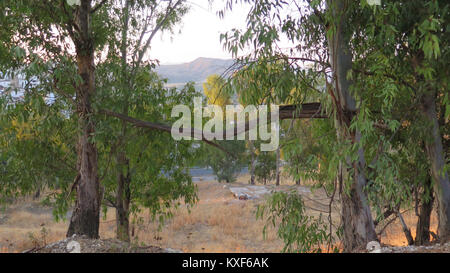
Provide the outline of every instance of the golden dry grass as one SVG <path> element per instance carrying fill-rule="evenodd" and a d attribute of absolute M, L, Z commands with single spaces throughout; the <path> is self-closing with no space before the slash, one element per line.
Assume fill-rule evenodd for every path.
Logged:
<path fill-rule="evenodd" d="M 199 181 L 198 186 L 199 202 L 189 210 L 184 204 L 174 212 L 174 217 L 166 222 L 161 230 L 158 229 L 159 224 L 151 221 L 149 216 L 144 211 L 138 216 L 143 220 L 138 224 L 134 224 L 135 234 L 133 241 L 144 244 L 176 249 L 186 252 L 280 252 L 283 246 L 283 242 L 277 238 L 275 228 L 269 228 L 264 241 L 262 233 L 264 222 L 255 219 L 255 212 L 257 204 L 261 200 L 236 200 L 229 190 L 221 183 L 214 181 Z M 67 228 L 68 222 L 55 222 L 49 208 L 44 208 L 28 198 L 19 200 L 7 209 L 7 220 L 1 221 L 4 211 L 0 211 L 0 252 L 19 252 L 33 247 L 38 244 L 48 243 L 64 239 Z M 397 220 L 394 224 L 390 225 L 382 235 L 382 242 L 391 245 L 406 245 L 406 239 Z M 105 218 L 101 218 L 100 234 L 102 238 L 115 238 L 115 213 L 114 209 L 109 209 Z M 404 217 L 414 236 L 416 219 L 414 212 L 405 213 Z M 243 174 L 234 185 L 248 184 L 249 176 Z M 339 223 L 339 208 L 337 205 L 333 210 L 333 221 Z M 283 178 L 281 188 L 285 188 L 294 183 L 288 179 Z M 319 198 L 321 203 L 328 203 L 324 196 L 318 192 L 313 195 Z M 432 217 L 432 230 L 436 231 L 436 215 Z M 306 200 L 307 205 L 317 208 L 317 204 L 311 201 Z M 309 215 L 319 215 L 318 211 L 308 210 Z"/>
<path fill-rule="evenodd" d="M 19 252 L 33 247 L 37 244 L 43 244 L 58 240 L 64 237 L 67 230 L 67 223 L 61 222 L 55 222 L 50 209 L 46 208 L 41 210 L 35 208 L 40 208 L 39 203 L 26 199 L 21 199 L 7 209 L 6 222 L 0 225 L 0 252 Z M 0 215 L 5 216 L 5 212 L 3 209 L 0 213 Z"/>
<path fill-rule="evenodd" d="M 399 219 L 396 219 L 392 224 L 387 227 L 385 231 L 382 235 L 382 242 L 390 245 L 397 246 L 408 246 L 407 241 L 404 235 L 401 224 Z M 410 228 L 412 236 L 415 237 L 416 231 L 417 216 L 416 216 L 414 211 L 409 211 L 404 213 L 403 212 L 403 217 L 408 228 Z M 437 219 L 437 215 L 434 210 L 431 216 L 431 222 L 430 231 L 437 233 L 437 225 L 438 221 Z"/>

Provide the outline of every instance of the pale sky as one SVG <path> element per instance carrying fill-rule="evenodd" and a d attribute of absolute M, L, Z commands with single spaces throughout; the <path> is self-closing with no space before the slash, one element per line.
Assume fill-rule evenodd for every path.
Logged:
<path fill-rule="evenodd" d="M 251 6 L 240 4 L 234 5 L 232 12 L 226 11 L 225 18 L 220 19 L 216 12 L 224 7 L 224 0 L 216 0 L 210 5 L 207 0 L 189 0 L 188 3 L 191 7 L 189 13 L 184 16 L 182 23 L 179 28 L 181 33 L 175 32 L 172 36 L 168 33 L 158 36 L 153 39 L 149 55 L 151 59 L 158 59 L 161 64 L 175 64 L 189 62 L 199 57 L 206 57 L 226 59 L 231 59 L 231 54 L 225 51 L 220 41 L 220 34 L 235 28 L 245 28 L 246 16 Z"/>

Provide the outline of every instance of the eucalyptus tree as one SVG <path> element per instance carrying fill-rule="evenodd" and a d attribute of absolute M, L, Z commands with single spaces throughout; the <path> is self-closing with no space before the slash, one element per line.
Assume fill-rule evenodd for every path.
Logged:
<path fill-rule="evenodd" d="M 350 92 L 351 81 L 346 76 L 351 69 L 352 63 L 352 57 L 349 39 L 348 14 L 343 1 L 313 1 L 306 3 L 294 2 L 290 5 L 281 1 L 247 1 L 254 4 L 248 16 L 248 29 L 243 32 L 237 30 L 233 33 L 222 35 L 225 40 L 224 44 L 232 53 L 237 53 L 238 49 L 249 45 L 253 45 L 254 53 L 248 58 L 244 62 L 257 58 L 259 62 L 267 62 L 280 61 L 284 64 L 284 77 L 273 77 L 270 72 L 259 66 L 258 81 L 267 83 L 274 87 L 274 93 L 268 97 L 267 88 L 259 90 L 262 97 L 266 96 L 273 101 L 283 102 L 288 99 L 297 103 L 302 103 L 312 92 L 322 94 L 322 104 L 330 109 L 335 119 L 339 145 L 335 145 L 335 151 L 340 157 L 334 156 L 335 166 L 339 167 L 340 173 L 336 172 L 329 177 L 331 181 L 338 179 L 343 189 L 342 200 L 342 221 L 345 249 L 349 250 L 359 247 L 364 247 L 368 241 L 377 240 L 370 209 L 364 189 L 366 185 L 364 151 L 359 141 L 360 131 L 350 126 L 357 113 L 356 99 Z M 290 49 L 283 52 L 277 44 L 282 35 L 295 45 Z M 317 85 L 320 77 L 327 79 L 324 87 Z M 282 8 L 294 9 L 297 14 L 287 13 Z M 294 94 L 289 93 L 292 89 L 297 90 Z M 308 66 L 302 65 L 301 62 L 307 62 Z M 342 172 L 348 168 L 351 172 Z"/>
<path fill-rule="evenodd" d="M 153 130 L 149 131 L 127 125 L 124 135 L 122 130 L 124 125 L 122 121 L 103 115 L 98 122 L 97 142 L 99 146 L 100 167 L 103 172 L 101 178 L 104 189 L 104 207 L 114 207 L 116 212 L 116 233 L 118 238 L 124 241 L 130 241 L 131 216 L 147 208 L 152 219 L 158 219 L 162 225 L 164 219 L 172 215 L 171 209 L 182 201 L 189 206 L 197 200 L 195 187 L 191 180 L 188 168 L 196 153 L 190 142 L 186 141 L 175 142 L 167 133 Z M 129 108 L 126 114 L 153 122 L 172 122 L 170 110 L 177 104 L 190 105 L 192 97 L 198 96 L 193 85 L 189 85 L 181 90 L 164 88 L 165 82 L 148 68 L 139 68 L 133 83 L 132 92 L 127 100 Z M 120 112 L 123 105 L 121 99 L 116 97 L 121 94 L 116 92 L 114 82 L 106 83 L 102 84 L 103 107 Z M 111 64 L 98 69 L 109 75 Z"/>
<path fill-rule="evenodd" d="M 448 37 L 446 25 L 447 7 L 445 2 L 428 1 L 419 18 L 412 14 L 424 1 L 387 2 L 381 6 L 371 6 L 365 1 L 311 1 L 286 3 L 282 1 L 245 1 L 253 4 L 248 19 L 248 29 L 244 31 L 237 30 L 223 35 L 225 47 L 235 54 L 247 45 L 253 46 L 253 53 L 241 61 L 250 64 L 246 70 L 260 71 L 259 76 L 243 71 L 258 83 L 267 82 L 276 88 L 273 96 L 266 89 L 249 90 L 248 96 L 276 97 L 282 101 L 294 96 L 286 91 L 295 87 L 298 103 L 312 93 L 322 94 L 320 101 L 323 107 L 335 119 L 336 137 L 319 138 L 318 143 L 323 143 L 321 160 L 318 174 L 324 173 L 333 192 L 337 189 L 341 192 L 343 239 L 345 251 L 364 246 L 368 240 L 377 240 L 369 204 L 369 200 L 380 216 L 380 206 L 396 207 L 411 200 L 414 185 L 423 187 L 427 191 L 427 173 L 424 169 L 428 163 L 419 160 L 421 143 L 431 131 L 431 141 L 424 141 L 435 183 L 435 193 L 439 202 L 440 221 L 439 232 L 445 241 L 448 209 L 446 161 L 438 129 L 445 130 L 445 118 L 448 114 L 448 97 L 445 90 L 447 76 L 445 42 Z M 286 77 L 271 77 L 271 73 L 262 66 L 253 65 L 258 62 L 271 62 L 283 60 L 286 67 Z M 420 175 L 414 179 L 406 171 L 408 164 L 417 164 Z M 295 45 L 291 48 L 283 50 L 277 44 L 283 37 Z M 398 135 L 417 141 L 415 150 L 411 145 L 403 152 L 406 140 Z M 425 100 L 431 93 L 438 102 L 440 119 L 434 109 L 436 101 Z M 317 121 L 318 128 L 325 129 L 327 122 Z M 407 116 L 406 122 L 417 123 L 410 126 L 402 122 L 402 115 Z M 325 85 L 318 82 L 321 77 L 326 79 Z M 228 1 L 228 8 L 232 8 L 234 1 Z M 424 124 L 432 122 L 431 130 Z M 429 122 L 420 118 L 424 113 Z M 418 182 L 419 176 L 424 181 Z M 413 186 L 407 182 L 414 181 Z M 442 53 L 442 58 L 436 59 Z"/>
<path fill-rule="evenodd" d="M 70 230 L 79 234 L 84 234 L 90 237 L 98 237 L 100 198 L 98 175 L 97 149 L 95 143 L 89 139 L 95 132 L 95 125 L 92 98 L 95 94 L 95 52 L 101 51 L 107 38 L 110 25 L 106 24 L 107 14 L 103 7 L 106 1 L 96 1 L 84 0 L 73 6 L 64 1 L 1 1 L 1 9 L 6 11 L 6 15 L 10 20 L 2 21 L 2 28 L 14 29 L 11 39 L 17 53 L 11 67 L 20 69 L 27 75 L 26 79 L 29 83 L 36 74 L 39 80 L 39 84 L 26 92 L 26 97 L 33 91 L 36 97 L 44 98 L 50 94 L 54 94 L 70 106 L 70 110 L 77 114 L 76 120 L 78 124 L 76 146 L 77 159 L 76 164 L 77 201 L 75 210 L 72 216 Z"/>
<path fill-rule="evenodd" d="M 140 76 L 144 78 L 140 83 L 159 82 L 145 67 L 148 62 L 147 50 L 152 39 L 158 31 L 171 28 L 186 11 L 182 1 L 94 1 L 90 0 L 72 1 L 52 1 L 1 1 L 1 18 L 2 28 L 10 32 L 2 32 L 2 52 L 11 52 L 12 59 L 5 65 L 10 71 L 16 69 L 26 76 L 24 88 L 24 107 L 18 104 L 12 105 L 26 117 L 28 112 L 49 109 L 61 114 L 54 116 L 68 119 L 78 125 L 71 132 L 73 137 L 61 137 L 61 141 L 73 142 L 69 149 L 76 158 L 71 163 L 76 172 L 72 185 L 65 185 L 66 195 L 76 190 L 76 204 L 71 219 L 67 235 L 82 234 L 94 238 L 98 236 L 100 205 L 104 192 L 100 190 L 98 147 L 101 134 L 96 132 L 97 126 L 103 126 L 96 113 L 106 101 L 104 96 L 106 91 L 102 89 L 105 78 L 99 78 L 97 67 L 109 65 L 110 70 L 115 62 L 124 74 L 116 79 L 116 89 L 120 94 L 115 102 L 126 110 L 129 105 L 126 100 L 136 88 L 133 78 Z M 122 54 L 121 60 L 112 60 L 117 48 Z M 48 128 L 53 128 L 52 119 L 47 119 L 41 116 Z M 128 47 L 133 48 L 131 58 L 128 53 Z M 113 155 L 122 158 L 123 152 L 119 152 Z M 45 103 L 50 96 L 53 103 Z M 31 101 L 32 105 L 28 109 L 25 105 Z M 140 85 L 141 90 L 150 91 Z M 135 39 L 128 39 L 128 33 Z M 155 85 L 161 90 L 161 83 Z M 144 9 L 148 13 L 138 13 Z M 122 126 L 122 131 L 126 131 L 126 126 Z M 118 20 L 122 12 L 124 16 Z M 116 76 L 121 73 L 107 75 Z"/>
<path fill-rule="evenodd" d="M 100 73 L 98 91 L 102 107 L 120 114 L 160 122 L 169 120 L 171 107 L 177 104 L 189 104 L 189 99 L 194 96 L 192 88 L 188 86 L 181 92 L 164 88 L 164 82 L 151 71 L 157 63 L 148 58 L 152 42 L 156 34 L 166 32 L 173 33 L 174 28 L 189 9 L 184 1 L 127 1 L 113 1 L 109 19 L 116 22 L 117 30 L 108 42 L 108 51 L 104 61 L 99 67 Z M 105 147 L 109 152 L 104 157 L 104 161 L 109 163 L 110 172 L 116 176 L 116 182 L 107 187 L 107 203 L 116 209 L 117 237 L 126 241 L 130 241 L 129 222 L 130 213 L 135 210 L 137 203 L 152 208 L 151 212 L 155 214 L 162 211 L 155 203 L 164 200 L 168 206 L 170 200 L 177 199 L 185 193 L 187 204 L 196 199 L 187 175 L 182 175 L 183 168 L 189 156 L 182 144 L 174 146 L 174 142 L 169 138 L 161 136 L 150 138 L 137 129 L 133 128 L 125 121 L 112 120 L 106 117 L 98 126 L 106 125 L 107 129 L 103 135 L 103 142 L 108 143 Z M 166 153 L 168 158 L 177 158 L 178 162 L 157 160 L 154 155 L 162 156 Z M 146 176 L 136 173 L 137 169 L 147 174 L 145 166 L 152 170 L 151 175 Z M 164 178 L 169 186 L 160 187 Z M 155 196 L 144 198 L 151 190 Z M 152 153 L 147 153 L 143 147 L 151 148 Z M 109 173 L 104 173 L 110 181 Z M 166 175 L 160 175 L 163 170 Z M 189 187 L 183 189 L 184 184 Z"/>
<path fill-rule="evenodd" d="M 354 87 L 359 89 L 366 88 L 367 92 L 361 92 L 361 96 L 368 102 L 361 108 L 371 108 L 363 118 L 381 121 L 386 126 L 384 135 L 389 137 L 379 139 L 380 146 L 387 147 L 398 154 L 408 155 L 403 161 L 413 157 L 416 171 L 421 170 L 423 174 L 416 176 L 422 178 L 421 186 L 430 198 L 429 188 L 429 175 L 432 176 L 434 192 L 438 205 L 439 224 L 438 235 L 443 242 L 449 239 L 449 220 L 450 185 L 448 175 L 448 153 L 443 136 L 448 132 L 448 120 L 450 105 L 448 94 L 449 73 L 447 68 L 449 60 L 449 12 L 450 6 L 447 1 L 384 1 L 381 7 L 367 7 L 354 11 L 354 25 L 360 26 L 353 40 L 353 47 L 361 54 L 356 56 L 353 74 L 358 84 Z M 382 157 L 394 154 L 387 151 L 382 153 L 376 152 L 377 164 L 383 164 Z M 365 138 L 373 136 L 371 128 L 366 128 Z M 378 105 L 378 113 L 374 112 L 372 105 Z M 377 90 L 382 94 L 371 93 L 370 90 Z M 426 154 L 427 161 L 423 162 L 422 157 Z M 393 183 L 389 185 L 406 185 L 402 183 Z M 418 219 L 423 222 L 423 214 Z M 401 170 L 402 164 L 396 164 Z M 423 200 L 430 199 L 425 196 Z M 424 206 L 429 207 L 425 201 Z"/>

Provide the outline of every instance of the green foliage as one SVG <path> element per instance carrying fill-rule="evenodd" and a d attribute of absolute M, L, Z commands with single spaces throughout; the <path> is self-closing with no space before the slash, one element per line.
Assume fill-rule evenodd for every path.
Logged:
<path fill-rule="evenodd" d="M 108 117 L 100 117 L 97 126 L 96 141 L 99 149 L 100 169 L 103 179 L 102 183 L 105 188 L 105 199 L 111 201 L 104 204 L 116 203 L 117 178 L 121 173 L 130 178 L 130 195 L 131 199 L 130 214 L 134 214 L 146 208 L 153 218 L 163 224 L 165 218 L 173 216 L 172 210 L 178 206 L 182 201 L 189 205 L 194 204 L 197 200 L 196 189 L 189 175 L 188 169 L 194 159 L 195 152 L 190 142 L 185 141 L 175 142 L 166 132 L 150 131 L 129 126 L 124 127 L 124 123 L 120 120 L 112 119 Z M 119 64 L 109 63 L 99 68 L 99 73 L 102 84 L 99 94 L 102 98 L 102 107 L 118 112 L 122 112 L 124 105 L 128 105 L 126 114 L 135 118 L 152 122 L 163 122 L 169 124 L 174 122 L 171 117 L 171 110 L 174 105 L 181 104 L 192 105 L 192 98 L 199 95 L 191 83 L 180 90 L 164 87 L 165 81 L 160 79 L 157 74 L 153 72 L 151 67 L 136 68 L 136 75 L 132 86 L 123 92 L 115 92 L 115 86 L 121 86 Z M 117 159 L 117 155 L 123 152 L 127 159 L 127 164 L 123 167 Z M 117 77 L 109 78 L 111 71 L 118 72 Z M 126 92 L 130 96 L 125 96 Z M 117 65 L 117 69 L 113 68 Z"/>
<path fill-rule="evenodd" d="M 257 180 L 258 181 L 264 184 L 266 184 L 268 180 L 269 181 L 275 178 L 276 174 L 276 153 L 272 152 L 261 152 L 257 155 L 256 160 L 255 169 L 254 173 Z"/>
<path fill-rule="evenodd" d="M 282 252 L 296 253 L 315 252 L 322 252 L 322 248 L 325 244 L 330 242 L 331 235 L 327 232 L 327 226 L 325 225 L 321 215 L 317 218 L 306 215 L 303 201 L 300 195 L 295 191 L 287 193 L 283 192 L 277 192 L 268 197 L 265 204 L 258 206 L 257 213 L 257 218 L 266 220 L 263 233 L 265 237 L 266 229 L 270 226 L 277 228 L 277 236 L 283 240 L 284 244 Z"/>
<path fill-rule="evenodd" d="M 206 162 L 205 161 L 206 166 L 211 167 L 219 182 L 225 182 L 230 183 L 235 181 L 237 176 L 240 172 L 244 164 L 245 142 L 236 140 L 228 140 L 224 141 L 219 144 L 234 156 L 232 156 L 216 149 L 212 147 L 207 146 L 204 154 Z"/>
<path fill-rule="evenodd" d="M 382 6 L 369 6 L 366 1 L 345 1 L 346 20 L 341 22 L 341 15 L 333 12 L 333 7 L 338 1 L 309 1 L 302 5 L 276 1 L 258 1 L 248 0 L 252 7 L 247 18 L 247 29 L 241 30 L 235 29 L 221 36 L 224 46 L 235 56 L 242 55 L 244 48 L 252 48 L 251 53 L 239 59 L 241 64 L 230 81 L 230 90 L 239 94 L 241 100 L 250 103 L 290 103 L 295 104 L 311 101 L 319 101 L 330 117 L 329 121 L 313 120 L 292 124 L 281 144 L 288 173 L 296 179 L 308 178 L 314 181 L 316 187 L 323 187 L 330 196 L 336 191 L 337 174 L 340 168 L 348 171 L 342 178 L 342 194 L 347 193 L 355 172 L 361 172 L 368 178 L 365 190 L 378 218 L 386 208 L 411 207 L 415 192 L 422 191 L 430 168 L 430 159 L 425 158 L 424 143 L 429 143 L 432 137 L 430 121 L 424 116 L 421 101 L 431 94 L 436 100 L 441 134 L 445 135 L 448 130 L 449 97 L 447 93 L 450 79 L 447 72 L 450 54 L 449 49 L 449 1 L 383 1 Z M 339 23 L 343 24 L 344 36 L 349 37 L 348 49 L 352 55 L 352 69 L 346 74 L 353 84 L 349 89 L 357 104 L 357 112 L 350 121 L 348 131 L 337 132 L 338 125 L 333 123 L 340 115 L 332 96 L 337 84 L 331 74 L 334 68 L 330 58 L 328 39 L 334 34 Z M 292 48 L 282 50 L 276 45 L 284 35 L 292 44 Z M 356 169 L 352 163 L 363 156 L 366 163 Z M 284 11 L 297 8 L 298 14 L 288 13 Z M 227 9 L 233 9 L 233 1 L 227 1 Z M 443 138 L 444 146 L 449 141 Z"/>
<path fill-rule="evenodd" d="M 65 214 L 76 195 L 70 190 L 77 171 L 77 138 L 79 134 L 77 101 L 82 80 L 78 75 L 76 54 L 85 54 L 76 42 L 77 35 L 71 25 L 78 7 L 69 5 L 64 1 L 56 2 L 42 1 L 5 1 L 0 2 L 0 21 L 2 30 L 0 34 L 0 56 L 9 55 L 0 61 L 1 74 L 11 77 L 18 73 L 24 77 L 25 85 L 19 90 L 23 95 L 21 99 L 13 98 L 9 92 L 1 93 L 2 105 L 0 116 L 0 146 L 1 178 L 0 197 L 4 199 L 11 196 L 26 195 L 40 188 L 46 188 L 45 203 L 54 205 L 57 219 Z M 89 100 L 95 111 L 106 108 L 123 114 L 153 122 L 173 122 L 170 117 L 171 108 L 177 104 L 188 104 L 196 93 L 191 83 L 182 90 L 164 88 L 165 81 L 152 72 L 154 63 L 146 58 L 145 54 L 155 33 L 144 36 L 151 26 L 157 31 L 173 32 L 188 8 L 184 1 L 171 2 L 163 1 L 141 0 L 137 1 L 103 1 L 101 8 L 92 12 L 89 33 L 95 53 L 107 53 L 96 61 L 95 73 L 96 83 L 95 92 Z M 95 133 L 89 137 L 98 149 L 99 175 L 105 206 L 116 201 L 117 177 L 122 173 L 131 180 L 129 187 L 131 212 L 137 212 L 141 207 L 148 208 L 152 215 L 170 215 L 170 208 L 182 201 L 192 205 L 197 199 L 196 191 L 187 170 L 194 153 L 190 143 L 173 141 L 166 133 L 152 132 L 126 125 L 120 120 L 95 112 Z M 126 159 L 126 165 L 116 159 L 123 155 Z M 91 3 L 99 5 L 99 0 Z M 72 45 L 76 45 L 76 53 Z"/>

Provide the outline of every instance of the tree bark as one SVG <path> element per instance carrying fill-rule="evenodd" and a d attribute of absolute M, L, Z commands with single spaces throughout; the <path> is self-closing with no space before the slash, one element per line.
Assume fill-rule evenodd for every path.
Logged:
<path fill-rule="evenodd" d="M 352 83 L 347 78 L 347 73 L 352 69 L 352 57 L 348 35 L 344 32 L 346 19 L 345 0 L 337 0 L 335 1 L 328 1 L 328 7 L 338 22 L 334 33 L 327 37 L 330 50 L 330 56 L 335 82 L 333 91 L 332 89 L 333 102 L 335 107 L 337 120 L 336 119 L 338 137 L 342 140 L 349 140 L 353 143 L 359 143 L 360 135 L 359 130 L 351 131 L 349 128 L 352 118 L 357 114 L 356 102 L 349 89 Z M 347 192 L 342 193 L 342 218 L 344 251 L 352 251 L 356 249 L 364 249 L 369 241 L 376 241 L 377 238 L 371 213 L 367 198 L 364 189 L 366 182 L 366 178 L 363 171 L 365 167 L 364 151 L 361 147 L 358 152 L 358 158 L 353 163 L 347 158 L 347 165 L 353 167 L 353 176 L 349 178 L 352 182 Z M 341 168 L 339 173 L 343 174 L 343 168 Z M 340 179 L 341 186 L 344 179 Z"/>
<path fill-rule="evenodd" d="M 421 204 L 417 223 L 415 243 L 417 245 L 423 245 L 430 242 L 430 229 L 431 215 L 433 207 L 434 199 L 432 188 L 432 180 L 430 175 L 424 186 L 424 192 L 422 195 L 420 202 Z"/>
<path fill-rule="evenodd" d="M 78 158 L 77 161 L 79 177 L 76 188 L 77 192 L 77 201 L 70 222 L 67 234 L 68 238 L 74 234 L 81 235 L 85 235 L 91 238 L 99 238 L 100 199 L 98 173 L 98 158 L 96 144 L 89 139 L 95 134 L 95 126 L 93 118 L 93 110 L 91 106 L 91 98 L 94 94 L 95 90 L 95 76 L 94 53 L 94 47 L 91 35 L 90 22 L 91 0 L 82 0 L 76 12 L 75 20 L 79 28 L 79 32 L 77 36 L 72 37 L 75 44 L 77 56 L 78 73 L 83 82 L 77 87 L 76 101 L 79 118 L 78 122 L 79 132 L 77 154 Z"/>
<path fill-rule="evenodd" d="M 439 129 L 438 118 L 436 110 L 436 100 L 435 102 L 436 95 L 434 92 L 430 92 L 423 96 L 422 103 L 422 109 L 425 116 L 431 124 L 430 137 L 429 141 L 425 141 L 425 149 L 431 164 L 431 173 L 434 183 L 434 188 L 435 196 L 438 202 L 438 218 L 439 222 L 438 231 L 438 236 L 441 242 L 446 242 L 450 240 L 450 184 L 448 172 L 444 172 L 444 168 L 446 163 L 443 149 L 442 140 Z"/>
<path fill-rule="evenodd" d="M 365 185 L 365 177 L 361 174 L 355 174 L 349 193 L 341 193 L 342 213 L 341 220 L 343 228 L 343 239 L 344 251 L 349 252 L 358 249 L 364 249 L 369 241 L 376 241 L 378 240 L 376 235 L 369 205 L 368 206 L 367 198 L 363 190 L 363 185 Z"/>
<path fill-rule="evenodd" d="M 98 168 L 97 149 L 95 144 L 88 138 L 95 133 L 94 121 L 92 116 L 93 112 L 90 103 L 90 98 L 94 90 L 94 68 L 93 55 L 89 56 L 78 56 L 78 67 L 80 75 L 84 81 L 77 95 L 77 100 L 79 115 L 79 129 L 81 130 L 78 142 L 79 174 L 80 176 L 77 187 L 77 201 L 75 209 L 72 215 L 67 236 L 69 237 L 75 234 L 88 236 L 90 238 L 99 238 L 99 223 L 100 201 L 98 174 Z"/>
<path fill-rule="evenodd" d="M 130 187 L 131 179 L 129 169 L 129 161 L 126 154 L 125 148 L 128 125 L 126 121 L 122 121 L 121 133 L 119 137 L 119 151 L 116 158 L 118 175 L 116 199 L 116 238 L 126 242 L 130 242 L 129 221 L 129 209 L 131 198 Z M 129 107 L 128 93 L 131 89 L 132 80 L 128 71 L 127 57 L 128 53 L 127 47 L 129 23 L 129 10 L 131 1 L 127 0 L 122 8 L 123 14 L 123 22 L 121 42 L 121 66 L 122 72 L 121 85 L 124 96 L 122 112 L 123 114 L 128 115 Z"/>

